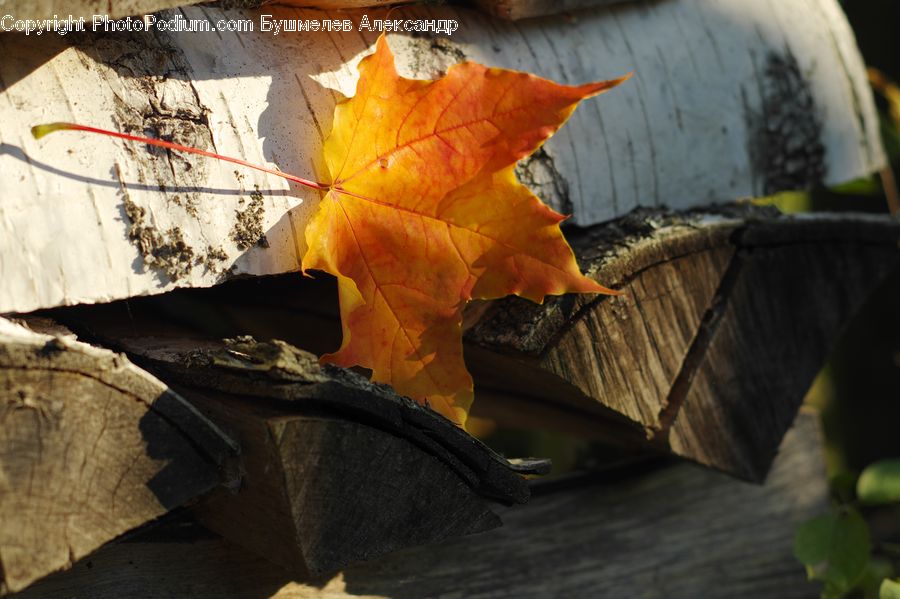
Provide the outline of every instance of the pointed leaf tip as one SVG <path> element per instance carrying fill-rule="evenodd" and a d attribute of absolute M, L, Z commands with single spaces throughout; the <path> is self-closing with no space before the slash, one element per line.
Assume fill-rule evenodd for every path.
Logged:
<path fill-rule="evenodd" d="M 585 98 L 596 96 L 617 86 L 631 78 L 634 74 L 634 71 L 631 71 L 618 78 L 602 81 L 587 84 L 583 86 L 587 91 Z"/>

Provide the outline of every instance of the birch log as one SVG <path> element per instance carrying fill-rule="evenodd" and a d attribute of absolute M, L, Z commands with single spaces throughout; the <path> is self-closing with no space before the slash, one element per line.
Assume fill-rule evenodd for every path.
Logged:
<path fill-rule="evenodd" d="M 237 451 L 235 443 L 157 379 L 128 362 L 124 356 L 84 344 L 65 334 L 39 334 L 0 318 L 0 593 L 15 591 L 56 570 L 66 567 L 114 538 L 204 494 L 220 484 L 235 482 L 238 475 L 232 465 Z"/>
<path fill-rule="evenodd" d="M 208 286 L 237 274 L 267 274 L 297 270 L 304 249 L 303 228 L 319 197 L 306 190 L 289 188 L 283 180 L 212 161 L 67 133 L 35 142 L 28 131 L 36 123 L 65 120 L 160 136 L 309 176 L 323 176 L 319 156 L 336 101 L 354 92 L 357 63 L 370 49 L 378 32 L 361 30 L 358 21 L 352 33 L 273 33 L 260 31 L 258 12 L 189 7 L 160 15 L 194 27 L 226 19 L 248 19 L 254 32 L 183 32 L 95 33 L 64 37 L 1 35 L 0 160 L 0 280 L 0 313 L 162 292 L 178 286 Z M 633 70 L 637 75 L 621 88 L 585 104 L 543 150 L 520 165 L 520 175 L 543 199 L 581 225 L 600 222 L 646 205 L 682 208 L 826 182 L 840 182 L 870 173 L 884 164 L 872 99 L 851 31 L 835 0 L 748 2 L 741 0 L 672 0 L 579 11 L 577 19 L 558 17 L 514 23 L 496 21 L 476 12 L 446 8 L 406 8 L 392 17 L 460 20 L 460 28 L 452 37 L 390 36 L 402 75 L 431 78 L 462 58 L 529 71 L 566 83 L 608 78 Z M 280 19 L 362 18 L 360 12 L 321 12 L 268 6 L 265 11 Z"/>

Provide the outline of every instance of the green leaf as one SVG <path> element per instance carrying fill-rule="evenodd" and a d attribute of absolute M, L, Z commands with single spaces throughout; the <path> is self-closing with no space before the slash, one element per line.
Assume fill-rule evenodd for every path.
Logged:
<path fill-rule="evenodd" d="M 886 578 L 882 583 L 879 590 L 879 599 L 900 599 L 900 582 L 894 581 Z"/>
<path fill-rule="evenodd" d="M 880 504 L 900 502 L 900 459 L 891 459 L 876 462 L 870 465 L 862 472 L 857 483 L 857 495 L 861 502 L 869 504 Z"/>
<path fill-rule="evenodd" d="M 851 590 L 864 575 L 869 559 L 870 543 L 868 527 L 861 515 L 855 509 L 845 508 L 838 512 L 826 514 L 805 522 L 798 527 L 794 543 L 794 554 L 806 567 L 808 577 L 812 580 L 822 580 L 825 584 L 824 597 L 839 597 Z"/>

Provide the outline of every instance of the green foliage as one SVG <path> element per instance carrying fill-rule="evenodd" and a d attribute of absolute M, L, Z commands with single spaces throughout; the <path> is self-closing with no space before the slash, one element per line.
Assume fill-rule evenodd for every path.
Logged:
<path fill-rule="evenodd" d="M 900 582 L 887 579 L 885 579 L 880 586 L 878 595 L 879 599 L 900 599 Z"/>
<path fill-rule="evenodd" d="M 823 581 L 825 585 L 822 597 L 828 599 L 841 597 L 852 589 L 861 581 L 869 561 L 870 543 L 868 526 L 860 514 L 854 508 L 844 508 L 839 511 L 820 516 L 801 524 L 796 533 L 794 547 L 795 556 L 805 565 L 810 579 Z"/>
<path fill-rule="evenodd" d="M 846 472 L 832 478 L 833 492 L 840 502 L 832 511 L 802 523 L 795 532 L 794 555 L 805 565 L 809 579 L 824 582 L 822 599 L 838 599 L 849 596 L 871 599 L 900 599 L 900 582 L 890 580 L 895 575 L 894 564 L 890 557 L 900 555 L 900 546 L 882 541 L 878 544 L 876 554 L 872 555 L 873 548 L 867 522 L 854 506 L 860 504 L 879 505 L 900 503 L 900 459 L 886 459 L 870 464 L 855 482 Z"/>
<path fill-rule="evenodd" d="M 867 467 L 860 476 L 857 483 L 857 496 L 861 502 L 868 504 L 880 504 L 900 502 L 900 459 L 891 459 L 876 462 Z"/>

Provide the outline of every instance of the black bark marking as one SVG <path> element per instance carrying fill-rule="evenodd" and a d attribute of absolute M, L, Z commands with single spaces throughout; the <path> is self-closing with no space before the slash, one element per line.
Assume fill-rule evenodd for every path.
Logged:
<path fill-rule="evenodd" d="M 771 53 L 766 57 L 766 63 L 760 82 L 762 105 L 759 113 L 748 107 L 746 113 L 749 135 L 749 150 L 754 176 L 761 184 L 762 191 L 767 195 L 780 191 L 808 189 L 821 183 L 826 171 L 826 149 L 821 139 L 823 126 L 811 89 L 790 49 L 786 48 L 783 54 Z"/>

